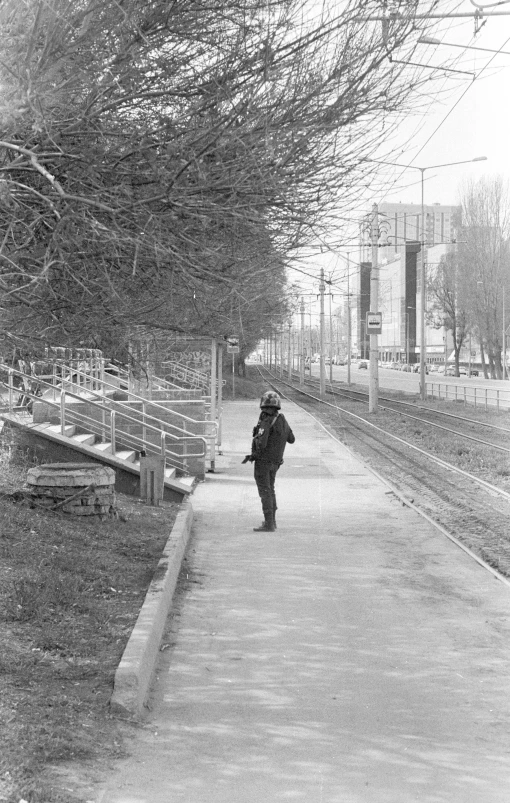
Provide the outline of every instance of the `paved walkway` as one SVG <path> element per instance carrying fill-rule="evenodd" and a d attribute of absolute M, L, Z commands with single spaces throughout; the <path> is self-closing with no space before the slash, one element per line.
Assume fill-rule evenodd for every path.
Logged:
<path fill-rule="evenodd" d="M 173 646 L 162 653 L 148 723 L 133 746 L 133 755 L 118 770 L 101 797 L 101 803 L 252 803 L 290 801 L 310 803 L 507 803 L 510 799 L 510 590 L 402 504 L 340 444 L 331 439 L 307 414 L 288 402 L 284 410 L 297 437 L 277 478 L 279 508 L 277 533 L 254 533 L 251 528 L 262 519 L 250 464 L 241 465 L 258 412 L 256 403 L 237 402 L 225 404 L 224 455 L 217 462 L 218 473 L 201 485 L 194 496 L 196 518 L 189 558 L 190 584 L 179 600 L 167 639 Z"/>

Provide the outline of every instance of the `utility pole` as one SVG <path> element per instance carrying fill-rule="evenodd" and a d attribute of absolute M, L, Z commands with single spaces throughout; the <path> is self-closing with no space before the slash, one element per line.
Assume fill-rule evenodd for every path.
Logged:
<path fill-rule="evenodd" d="M 379 232 L 378 209 L 377 204 L 373 204 L 372 210 L 371 229 L 371 241 L 372 261 L 370 279 L 370 310 L 377 313 L 379 302 L 378 298 L 379 284 L 378 248 Z M 369 378 L 369 412 L 373 413 L 377 412 L 378 406 L 378 335 L 370 333 L 370 355 Z"/>
<path fill-rule="evenodd" d="M 299 367 L 300 371 L 300 377 L 299 382 L 300 386 L 304 386 L 305 374 L 305 351 L 304 332 L 305 310 L 304 298 L 301 296 L 300 313 L 300 322 L 301 326 L 300 331 L 300 363 Z"/>
<path fill-rule="evenodd" d="M 420 289 L 420 396 L 422 400 L 427 400 L 426 377 L 426 330 L 425 326 L 426 304 L 426 240 L 427 235 L 425 223 L 424 184 L 424 176 L 425 168 L 421 168 L 421 266 Z"/>
<path fill-rule="evenodd" d="M 292 374 L 291 351 L 291 328 L 293 322 L 289 321 L 288 336 L 288 362 L 287 366 L 288 370 L 288 376 L 289 382 L 292 378 Z"/>
<path fill-rule="evenodd" d="M 280 379 L 283 379 L 283 369 L 284 371 L 283 362 L 284 349 L 283 342 L 283 324 L 280 329 L 280 358 L 279 369 Z"/>
<path fill-rule="evenodd" d="M 325 345 L 324 330 L 324 295 L 325 291 L 324 276 L 324 271 L 321 267 L 319 293 L 320 291 L 320 397 L 323 401 L 325 397 L 325 370 L 324 349 Z"/>
<path fill-rule="evenodd" d="M 310 297 L 309 314 L 309 330 L 308 334 L 309 346 L 309 371 L 310 379 L 312 376 L 312 362 L 313 352 L 312 323 L 312 300 Z"/>
<path fill-rule="evenodd" d="M 213 425 L 213 432 L 216 421 L 217 409 L 217 342 L 214 337 L 211 342 L 211 375 L 210 390 L 211 396 L 210 419 Z M 210 442 L 210 472 L 214 473 L 215 469 L 216 437 L 213 433 Z"/>
<path fill-rule="evenodd" d="M 330 360 L 329 367 L 329 371 L 330 385 L 332 385 L 333 379 L 333 349 L 332 344 L 333 340 L 332 317 L 332 283 L 329 279 L 329 356 Z"/>
<path fill-rule="evenodd" d="M 347 255 L 347 383 L 349 387 L 351 384 L 351 318 L 350 295 L 350 252 Z"/>
<path fill-rule="evenodd" d="M 505 308 L 505 287 L 503 284 L 502 309 L 503 330 L 502 333 L 502 378 L 504 381 L 507 377 L 506 366 L 506 331 Z"/>

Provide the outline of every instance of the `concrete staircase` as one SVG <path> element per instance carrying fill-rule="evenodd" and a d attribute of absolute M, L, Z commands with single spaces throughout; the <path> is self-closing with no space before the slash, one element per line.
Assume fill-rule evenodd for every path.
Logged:
<path fill-rule="evenodd" d="M 72 372 L 60 364 L 60 375 L 55 370 L 45 377 L 0 365 L 9 376 L 9 381 L 0 381 L 7 403 L 0 412 L 0 418 L 15 434 L 16 441 L 35 453 L 39 462 L 76 461 L 78 455 L 109 465 L 116 469 L 118 490 L 134 494 L 138 493 L 143 478 L 140 452 L 158 460 L 164 453 L 164 492 L 167 499 L 180 500 L 191 492 L 197 480 L 203 479 L 210 440 L 204 394 L 200 391 L 190 391 L 168 383 L 162 388 L 160 379 L 151 393 L 156 399 L 143 397 L 126 388 L 119 387 L 119 382 L 107 375 L 103 378 L 76 369 Z M 16 408 L 17 394 L 25 400 Z M 72 378 L 64 381 L 65 371 Z M 23 395 L 16 389 L 22 386 Z"/>
<path fill-rule="evenodd" d="M 63 432 L 60 424 L 40 423 L 35 423 L 26 416 L 21 417 L 14 414 L 2 413 L 3 421 L 15 429 L 24 430 L 26 435 L 32 438 L 42 439 L 49 442 L 47 452 L 52 453 L 52 443 L 58 451 L 57 455 L 60 460 L 64 456 L 62 450 L 68 450 L 75 461 L 77 452 L 80 455 L 108 465 L 124 473 L 132 475 L 133 480 L 138 484 L 141 468 L 139 453 L 133 449 L 118 449 L 113 453 L 112 443 L 101 441 L 93 432 L 84 432 L 73 424 L 66 425 Z M 191 493 L 196 483 L 196 476 L 177 476 L 176 468 L 167 466 L 164 471 L 165 497 L 169 499 L 183 498 Z M 121 481 L 120 490 L 124 487 Z"/>

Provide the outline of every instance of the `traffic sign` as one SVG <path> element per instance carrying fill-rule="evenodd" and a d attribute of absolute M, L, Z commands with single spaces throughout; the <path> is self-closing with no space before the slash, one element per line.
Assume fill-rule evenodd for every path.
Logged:
<path fill-rule="evenodd" d="M 375 334 L 381 334 L 382 328 L 382 313 L 378 312 L 366 312 L 366 332 L 368 335 Z"/>
<path fill-rule="evenodd" d="M 239 353 L 241 348 L 237 345 L 233 345 L 229 342 L 228 344 L 227 342 L 227 353 L 234 354 Z"/>

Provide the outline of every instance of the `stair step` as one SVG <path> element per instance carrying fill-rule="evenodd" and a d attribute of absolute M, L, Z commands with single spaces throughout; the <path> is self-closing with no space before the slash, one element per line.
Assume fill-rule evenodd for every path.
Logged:
<path fill-rule="evenodd" d="M 103 453 L 112 453 L 112 446 L 111 442 L 108 442 L 104 443 L 96 443 L 93 445 L 95 449 Z"/>
<path fill-rule="evenodd" d="M 185 476 L 183 477 L 179 477 L 178 480 L 181 484 L 191 487 L 194 483 L 195 481 L 195 477 L 193 476 Z"/>
<path fill-rule="evenodd" d="M 119 450 L 115 452 L 115 456 L 126 461 L 134 463 L 135 459 L 136 452 L 133 450 Z"/>
<path fill-rule="evenodd" d="M 76 434 L 72 436 L 72 439 L 81 445 L 92 445 L 95 443 L 96 437 L 93 433 L 83 433 L 81 434 Z"/>
<path fill-rule="evenodd" d="M 164 473 L 166 478 L 170 479 L 176 476 L 176 471 L 175 467 L 166 467 Z"/>
<path fill-rule="evenodd" d="M 55 424 L 47 427 L 46 429 L 57 434 L 63 434 L 69 438 L 74 435 L 76 431 L 76 425 L 64 425 L 64 432 L 62 433 L 62 428 L 60 424 Z"/>

